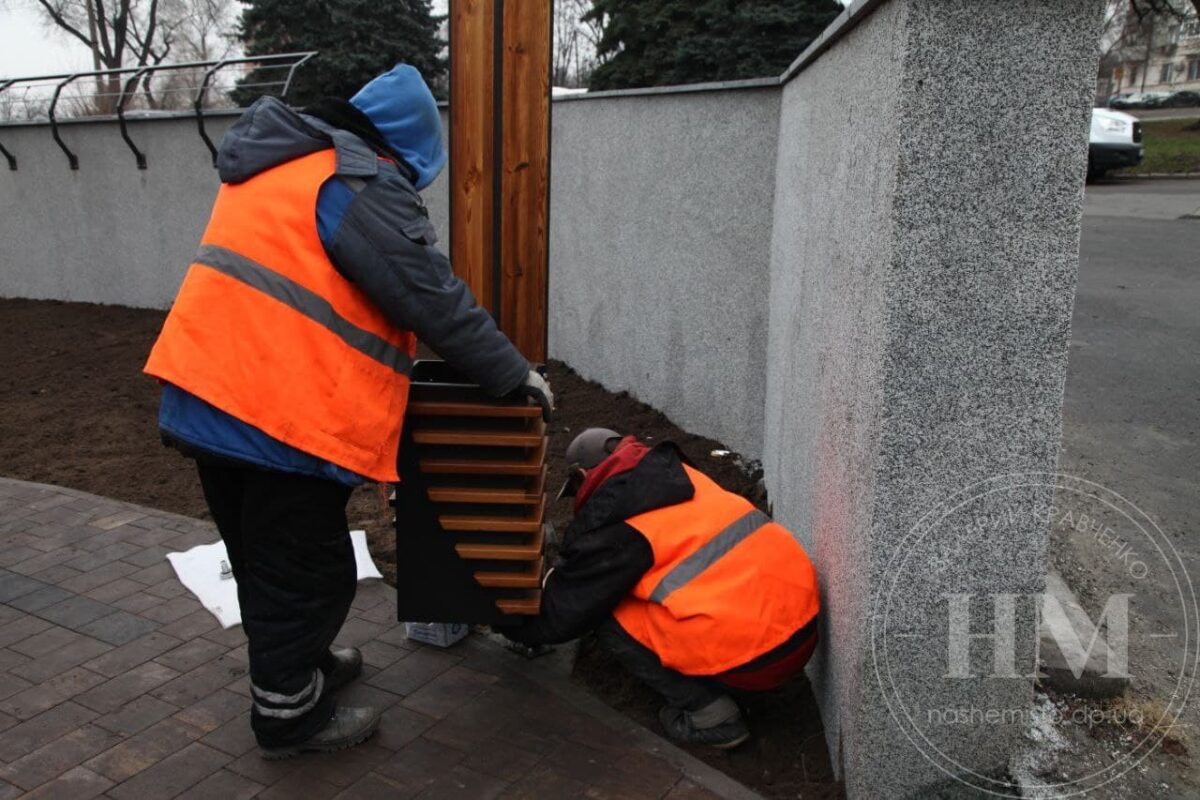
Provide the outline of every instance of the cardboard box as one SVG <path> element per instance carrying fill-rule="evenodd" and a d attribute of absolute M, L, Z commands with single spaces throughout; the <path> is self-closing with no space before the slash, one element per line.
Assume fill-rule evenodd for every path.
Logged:
<path fill-rule="evenodd" d="M 466 637 L 469 632 L 469 626 L 461 623 L 429 623 L 405 622 L 407 638 L 424 643 L 444 648 L 452 645 Z"/>

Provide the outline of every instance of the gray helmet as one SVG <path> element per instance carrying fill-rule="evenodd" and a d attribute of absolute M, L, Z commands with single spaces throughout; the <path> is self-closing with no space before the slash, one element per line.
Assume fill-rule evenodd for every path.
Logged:
<path fill-rule="evenodd" d="M 611 454 L 614 447 L 623 437 L 620 433 L 606 428 L 589 428 L 577 435 L 566 449 L 565 459 L 568 467 L 568 476 L 557 496 L 559 498 L 575 495 L 576 487 L 573 479 L 575 468 L 591 469 L 597 466 Z"/>

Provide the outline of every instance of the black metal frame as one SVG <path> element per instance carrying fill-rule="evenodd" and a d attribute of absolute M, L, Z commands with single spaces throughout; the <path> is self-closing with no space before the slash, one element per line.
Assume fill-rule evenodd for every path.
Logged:
<path fill-rule="evenodd" d="M 138 70 L 126 82 L 120 94 L 116 109 L 121 135 L 123 139 L 134 154 L 138 169 L 143 170 L 147 168 L 146 158 L 129 136 L 124 111 L 130 90 L 136 86 L 138 81 L 148 72 L 150 68 L 143 68 Z"/>
<path fill-rule="evenodd" d="M 6 159 L 8 163 L 10 171 L 16 171 L 18 167 L 16 158 L 0 143 L 0 152 Z M 16 82 L 15 78 L 0 83 L 0 94 Z"/>
<path fill-rule="evenodd" d="M 160 65 L 147 65 L 117 69 L 49 75 L 10 79 L 0 83 L 0 94 L 19 83 L 43 83 L 58 80 L 48 111 L 48 117 L 53 139 L 66 156 L 72 170 L 79 170 L 79 159 L 60 136 L 57 106 L 63 90 L 74 81 L 81 78 L 113 77 L 132 73 L 123 86 L 116 105 L 116 114 L 122 138 L 133 153 L 139 169 L 147 169 L 147 158 L 132 139 L 128 131 L 125 107 L 139 81 L 145 76 L 156 73 L 192 69 L 205 69 L 205 75 L 193 103 L 199 134 L 212 155 L 214 167 L 216 163 L 216 148 L 206 131 L 203 103 L 213 76 L 224 67 L 240 64 L 275 64 L 289 68 L 280 93 L 280 97 L 286 97 L 297 69 L 317 55 L 317 51 L 299 51 L 290 53 Z M 17 170 L 17 158 L 0 144 L 0 153 L 7 159 L 10 170 Z"/>

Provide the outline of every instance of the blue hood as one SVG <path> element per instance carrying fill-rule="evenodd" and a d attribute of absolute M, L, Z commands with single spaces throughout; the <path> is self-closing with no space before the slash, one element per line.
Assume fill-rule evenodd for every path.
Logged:
<path fill-rule="evenodd" d="M 405 159 L 417 174 L 416 189 L 421 190 L 431 184 L 444 167 L 448 158 L 443 145 L 440 115 L 434 97 L 418 70 L 409 65 L 399 64 L 389 71 L 373 79 L 351 98 L 350 102 L 366 115 L 384 137 L 391 148 Z"/>

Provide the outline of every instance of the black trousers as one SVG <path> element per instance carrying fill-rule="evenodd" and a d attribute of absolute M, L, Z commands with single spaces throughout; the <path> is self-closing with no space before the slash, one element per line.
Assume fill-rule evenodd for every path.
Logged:
<path fill-rule="evenodd" d="M 727 693 L 710 679 L 685 675 L 662 665 L 658 656 L 627 633 L 614 618 L 610 617 L 596 629 L 600 645 L 611 652 L 624 667 L 635 677 L 663 696 L 668 706 L 689 711 L 696 711 L 708 705 Z"/>
<path fill-rule="evenodd" d="M 345 512 L 351 489 L 341 484 L 316 478 L 202 460 L 197 462 L 204 496 L 226 546 L 237 585 L 243 625 L 248 641 L 252 701 L 251 725 L 260 745 L 271 747 L 290 745 L 310 737 L 331 718 L 335 696 L 326 689 L 324 677 L 331 667 L 330 647 L 344 622 L 356 591 L 356 568 Z"/>

